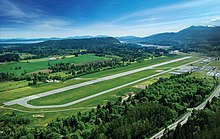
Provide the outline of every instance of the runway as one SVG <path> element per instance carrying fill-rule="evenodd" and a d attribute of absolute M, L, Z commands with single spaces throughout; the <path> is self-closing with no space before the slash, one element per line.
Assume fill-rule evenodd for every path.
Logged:
<path fill-rule="evenodd" d="M 70 90 L 71 90 L 85 86 L 86 86 L 100 82 L 117 78 L 121 77 L 135 73 L 149 69 L 150 69 L 168 64 L 191 58 L 192 57 L 189 56 L 181 58 L 173 60 L 172 60 L 149 66 L 125 72 L 100 78 L 90 81 L 88 81 L 81 83 L 65 87 L 49 91 L 38 94 L 33 95 L 21 98 L 6 102 L 2 103 L 7 106 L 18 104 L 25 107 L 32 108 L 53 108 L 70 106 L 71 105 L 84 101 L 98 96 L 104 94 L 118 89 L 135 83 L 160 75 L 170 71 L 174 69 L 167 70 L 141 79 L 122 85 L 108 90 L 95 94 L 79 99 L 72 102 L 60 105 L 39 106 L 34 106 L 27 103 L 28 101 L 43 97 L 44 97 L 55 94 Z"/>

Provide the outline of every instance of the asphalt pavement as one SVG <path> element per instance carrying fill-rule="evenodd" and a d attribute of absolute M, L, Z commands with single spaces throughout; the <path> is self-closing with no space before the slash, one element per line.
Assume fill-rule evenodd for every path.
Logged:
<path fill-rule="evenodd" d="M 104 77 L 100 78 L 90 81 L 88 81 L 81 83 L 65 87 L 49 91 L 33 95 L 21 98 L 6 102 L 2 103 L 7 106 L 18 104 L 25 107 L 32 108 L 51 108 L 64 107 L 68 106 L 81 102 L 95 97 L 101 95 L 115 90 L 132 84 L 145 80 L 152 77 L 157 76 L 166 72 L 167 72 L 171 71 L 169 70 L 159 73 L 146 77 L 142 79 L 131 82 L 114 88 L 89 96 L 82 98 L 72 102 L 60 105 L 39 106 L 34 106 L 27 103 L 28 101 L 43 97 L 44 97 L 55 94 L 70 90 L 85 86 L 86 86 L 100 82 L 109 80 L 121 77 L 135 73 L 149 69 L 150 69 L 168 64 L 180 61 L 191 58 L 191 57 L 189 56 L 181 58 L 173 60 L 172 60 L 149 66 L 144 67 L 129 71 Z"/>

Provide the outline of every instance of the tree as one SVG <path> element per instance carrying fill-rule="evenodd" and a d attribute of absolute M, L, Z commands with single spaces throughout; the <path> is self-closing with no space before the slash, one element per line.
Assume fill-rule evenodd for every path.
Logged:
<path fill-rule="evenodd" d="M 53 132 L 49 133 L 46 137 L 48 139 L 61 139 L 61 135 L 55 132 Z"/>

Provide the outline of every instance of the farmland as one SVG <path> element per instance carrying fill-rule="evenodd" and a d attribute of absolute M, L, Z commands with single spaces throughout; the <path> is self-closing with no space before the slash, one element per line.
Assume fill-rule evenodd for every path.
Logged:
<path fill-rule="evenodd" d="M 67 57 L 63 59 L 59 59 L 49 60 L 49 58 L 43 58 L 39 59 L 29 60 L 18 62 L 5 63 L 0 65 L 0 72 L 7 73 L 13 73 L 16 75 L 20 75 L 20 74 L 25 72 L 28 73 L 35 72 L 39 70 L 43 70 L 48 69 L 49 65 L 54 65 L 54 64 L 62 62 L 63 63 L 71 63 L 76 64 L 89 62 L 103 60 L 111 59 L 107 57 L 102 57 L 96 56 L 93 54 L 87 54 L 85 55 L 81 55 L 77 57 Z"/>

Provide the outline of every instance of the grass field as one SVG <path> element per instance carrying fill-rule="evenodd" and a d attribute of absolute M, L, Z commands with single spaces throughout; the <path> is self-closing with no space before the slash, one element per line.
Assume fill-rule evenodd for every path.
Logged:
<path fill-rule="evenodd" d="M 220 60 L 214 60 L 216 61 L 212 61 L 209 65 L 210 66 L 216 66 L 219 71 L 220 69 Z"/>
<path fill-rule="evenodd" d="M 52 58 L 62 59 L 67 58 L 72 58 L 75 56 L 73 55 L 65 55 L 67 56 L 54 55 L 55 56 L 51 56 L 44 58 L 32 59 L 26 60 L 22 60 L 19 62 L 28 62 L 26 61 L 31 62 L 36 62 L 49 61 L 51 57 Z"/>
<path fill-rule="evenodd" d="M 28 81 L 24 80 L 22 81 L 9 81 L 1 82 L 0 87 L 0 92 L 7 91 L 7 90 L 11 90 L 19 88 L 22 88 L 28 85 Z"/>
<path fill-rule="evenodd" d="M 83 107 L 94 107 L 98 105 L 99 104 L 103 105 L 107 103 L 109 101 L 113 101 L 117 100 L 119 96 L 123 95 L 128 92 L 138 92 L 141 90 L 136 88 L 135 87 L 139 84 L 151 84 L 155 82 L 157 78 L 164 77 L 162 78 L 167 78 L 171 76 L 171 74 L 167 73 L 160 75 L 155 77 L 142 82 L 131 85 L 114 91 L 110 92 L 106 94 L 101 95 L 97 97 L 93 98 L 90 99 L 74 105 L 66 107 L 64 108 L 69 108 L 76 107 L 74 108 Z M 191 59 L 191 61 L 186 60 L 188 61 L 186 62 L 185 60 L 180 62 L 176 62 L 179 64 L 174 63 L 176 64 L 173 63 L 173 65 L 178 66 L 182 65 L 189 62 L 196 60 L 197 58 L 193 59 Z M 200 73 L 196 73 L 198 72 L 194 73 L 190 76 L 203 77 L 205 76 Z M 59 109 L 61 108 L 56 108 L 53 110 Z M 43 101 L 45 100 L 40 100 Z M 40 102 L 35 102 L 38 103 Z M 44 99 L 43 97 L 42 99 Z M 33 101 L 35 101 L 34 99 Z"/>
<path fill-rule="evenodd" d="M 171 60 L 179 58 L 184 57 L 183 55 L 172 55 L 168 56 L 165 56 L 153 59 L 154 60 L 150 59 L 146 60 L 142 62 L 140 62 L 132 63 L 132 64 L 125 67 L 118 68 L 104 71 L 99 72 L 95 73 L 82 76 L 79 78 L 98 78 L 106 76 L 115 74 L 127 71 L 132 70 L 139 68 L 144 67 L 151 65 L 160 63 Z"/>
<path fill-rule="evenodd" d="M 53 60 L 49 61 L 50 60 L 42 61 L 37 61 L 38 59 L 35 60 L 35 62 L 28 62 L 30 63 L 24 62 L 19 62 L 5 63 L 0 65 L 0 72 L 7 73 L 15 73 L 13 74 L 18 75 L 24 72 L 30 73 L 33 72 L 40 70 L 48 69 L 48 62 L 51 65 L 62 62 L 63 63 L 72 63 L 76 64 L 90 62 L 94 61 L 105 60 L 109 59 L 111 58 L 95 56 L 94 54 L 87 54 L 85 55 L 81 55 L 77 57 L 73 57 L 62 59 Z M 21 67 L 21 69 L 17 69 L 16 71 L 15 67 Z"/>
<path fill-rule="evenodd" d="M 48 96 L 33 100 L 28 102 L 29 103 L 33 105 L 51 105 L 64 104 L 78 99 L 83 98 L 87 96 L 101 92 L 118 86 L 121 85 L 137 80 L 151 75 L 156 74 L 158 69 L 151 69 L 147 70 L 136 73 L 122 77 L 106 81 L 105 81 L 80 88 L 75 89 L 52 95 Z M 170 64 L 167 64 L 168 67 L 174 67 L 182 65 L 195 60 L 194 58 L 192 59 L 188 59 L 174 63 Z"/>
<path fill-rule="evenodd" d="M 35 56 L 35 55 L 28 53 L 19 53 L 19 57 L 22 59 L 29 57 L 31 57 Z"/>
<path fill-rule="evenodd" d="M 23 83 L 17 84 L 13 89 L 9 82 L 5 82 L 1 87 L 8 91 L 0 91 L 0 103 L 19 98 L 31 95 L 70 85 L 101 77 L 118 73 L 138 68 L 167 61 L 179 58 L 184 56 L 177 56 L 165 57 L 152 60 L 147 60 L 143 62 L 138 63 L 134 63 L 128 66 L 110 70 L 98 72 L 99 73 L 94 73 L 80 77 L 84 79 L 82 80 L 71 79 L 65 82 L 55 83 L 45 83 L 34 86 L 22 86 Z M 29 126 L 44 126 L 50 121 L 58 117 L 60 118 L 68 116 L 80 111 L 81 112 L 85 112 L 91 109 L 90 107 L 97 106 L 99 104 L 103 105 L 110 101 L 114 101 L 118 99 L 118 97 L 128 92 L 138 92 L 141 90 L 134 87 L 135 86 L 142 83 L 148 80 L 142 82 L 125 87 L 99 96 L 82 102 L 74 105 L 63 108 L 37 109 L 31 109 L 27 108 L 17 105 L 9 106 L 12 108 L 16 108 L 20 110 L 26 110 L 31 111 L 35 113 L 43 114 L 46 116 L 43 118 L 36 118 L 32 117 L 33 113 L 28 113 L 20 112 L 12 110 L 8 110 L 0 109 L 1 115 L 10 112 L 14 112 L 17 114 L 30 117 L 33 120 Z M 187 60 L 189 59 L 179 62 L 165 65 L 158 68 L 137 73 L 131 76 L 121 77 L 123 79 L 119 80 L 114 79 L 113 78 L 114 82 L 110 81 L 103 83 L 92 84 L 95 86 L 85 87 L 81 91 L 76 89 L 71 91 L 63 92 L 62 96 L 53 96 L 50 100 L 43 98 L 37 99 L 30 102 L 38 105 L 50 104 L 60 104 L 75 100 L 84 96 L 87 96 L 91 94 L 99 92 L 101 90 L 105 90 L 114 86 L 119 86 L 120 84 L 124 84 L 130 81 L 144 77 L 152 74 L 157 73 L 156 70 L 161 69 L 166 70 L 172 67 L 183 65 L 183 64 L 194 60 L 196 59 Z M 71 109 L 74 108 L 78 108 L 76 109 L 59 112 L 41 112 L 48 110 L 52 111 L 55 110 L 60 110 Z M 61 72 L 57 74 L 62 74 Z M 16 84 L 15 82 L 11 84 Z M 67 93 L 65 95 L 63 93 Z"/>
<path fill-rule="evenodd" d="M 8 90 L 1 92 L 1 94 L 0 103 L 15 99 L 31 95 L 40 93 L 51 90 L 79 83 L 83 82 L 87 80 L 91 80 L 96 78 L 113 74 L 121 72 L 128 71 L 128 69 L 135 69 L 135 67 L 139 68 L 141 64 L 141 63 L 135 63 L 131 65 L 130 65 L 127 67 L 123 67 L 107 71 L 103 71 L 96 73 L 89 74 L 91 75 L 89 76 L 94 78 L 85 78 L 85 76 L 84 75 L 83 80 L 76 80 L 74 79 L 59 83 L 43 83 L 38 85 L 32 86 L 16 87 L 13 89 L 10 88 L 10 86 L 14 86 L 13 85 L 13 81 L 11 85 L 10 84 L 10 82 L 7 82 L 9 88 L 6 87 L 4 87 L 4 90 Z M 164 57 L 163 60 L 160 58 L 152 60 L 148 60 L 142 63 L 142 66 L 152 65 L 153 64 L 160 63 L 160 61 L 166 61 L 173 59 L 179 58 L 179 56 L 174 56 L 170 57 Z M 112 74 L 111 72 L 112 70 Z"/>
<path fill-rule="evenodd" d="M 69 116 L 78 112 L 82 112 L 80 113 L 86 112 L 94 108 L 90 108 L 92 107 L 96 107 L 98 104 L 103 105 L 110 101 L 115 102 L 118 98 L 119 96 L 123 95 L 128 92 L 134 92 L 136 93 L 142 91 L 139 89 L 133 87 L 136 86 L 145 82 L 148 81 L 147 79 L 146 81 L 125 87 L 99 96 L 82 102 L 74 105 L 63 108 L 42 109 L 31 109 L 16 105 L 10 106 L 18 109 L 31 111 L 34 113 L 28 113 L 20 112 L 9 110 L 0 109 L 0 113 L 3 114 L 11 113 L 14 112 L 19 115 L 30 117 L 32 120 L 32 121 L 28 126 L 32 127 L 35 126 L 45 126 L 48 122 L 57 118 L 57 117 L 61 118 Z M 196 72 L 194 72 L 189 76 L 204 77 L 204 75 L 200 73 Z M 33 118 L 33 116 L 32 115 L 36 113 L 37 114 L 44 114 L 45 117 L 43 118 Z M 149 80 L 154 80 L 159 77 L 168 77 L 171 75 L 167 73 L 164 74 L 150 79 Z M 65 110 L 61 112 L 43 112 L 48 110 L 52 111 L 61 110 Z"/>
<path fill-rule="evenodd" d="M 46 112 L 48 113 L 42 112 L 36 112 L 30 113 L 24 112 L 20 112 L 12 110 L 4 109 L 0 109 L 0 114 L 8 115 L 11 115 L 12 113 L 16 113 L 17 116 L 26 117 L 30 119 L 31 119 L 31 123 L 26 126 L 32 127 L 35 126 L 35 127 L 38 126 L 46 126 L 51 120 L 55 120 L 56 118 L 57 117 L 62 118 L 75 114 L 79 111 L 82 112 L 82 113 L 92 109 L 93 108 L 81 108 L 79 109 L 75 109 L 66 111 L 58 112 Z M 33 117 L 34 114 L 40 114 L 44 116 L 44 117 L 40 118 L 42 117 Z M 1 116 L 3 115 L 0 115 Z"/>
<path fill-rule="evenodd" d="M 101 92 L 112 88 L 121 85 L 125 84 L 138 79 L 151 75 L 156 73 L 155 70 L 147 70 L 145 71 L 144 71 L 133 74 L 118 78 L 110 80 L 105 81 L 98 83 L 86 86 L 72 90 L 67 91 L 41 98 L 30 101 L 28 103 L 35 105 L 49 105 L 64 104 L 78 99 L 83 98 L 87 96 Z"/>
<path fill-rule="evenodd" d="M 86 80 L 90 80 L 101 77 L 118 73 L 134 69 L 150 65 L 160 63 L 161 60 L 162 62 L 178 58 L 183 57 L 184 56 L 180 56 L 176 55 L 177 56 L 164 57 L 151 60 L 147 60 L 143 62 L 138 63 L 134 63 L 128 66 L 104 71 L 102 71 L 95 73 L 90 74 L 83 76 L 79 77 L 84 79 L 82 80 L 74 80 L 74 79 L 59 83 L 43 83 L 39 85 L 31 86 L 25 86 L 20 88 L 18 87 L 14 87 L 14 89 L 11 89 L 14 84 L 13 82 L 7 82 L 5 86 L 7 86 L 10 88 L 4 87 L 4 92 L 1 92 L 1 94 L 0 103 L 18 98 L 43 92 L 55 89 L 66 86 L 71 85 L 78 83 L 83 82 Z M 61 75 L 65 74 L 62 72 L 58 72 L 60 73 L 52 73 L 54 74 Z"/>
<path fill-rule="evenodd" d="M 12 86 L 17 83 L 12 81 L 13 82 L 6 82 L 0 85 L 2 86 L 0 93 L 1 97 L 0 98 L 0 103 L 15 99 L 31 95 L 47 91 L 63 87 L 68 86 L 74 84 L 80 83 L 86 81 L 84 80 L 78 80 L 72 79 L 65 82 L 55 83 L 42 83 L 37 85 L 31 86 L 27 86 L 21 87 L 19 88 L 18 86 L 13 89 L 11 89 Z M 23 82 L 22 81 L 19 85 L 19 82 L 18 85 L 22 86 Z M 3 91 L 6 90 L 8 91 Z"/>

